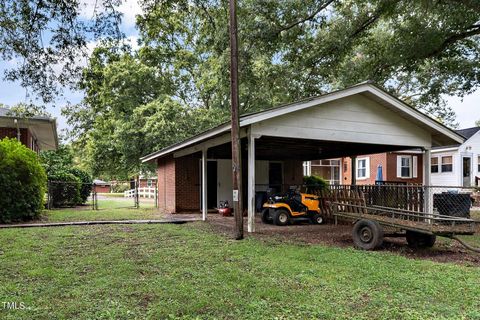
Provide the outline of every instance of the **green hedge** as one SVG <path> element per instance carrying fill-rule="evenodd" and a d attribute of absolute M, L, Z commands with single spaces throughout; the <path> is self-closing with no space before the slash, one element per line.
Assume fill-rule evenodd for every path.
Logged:
<path fill-rule="evenodd" d="M 80 194 L 80 201 L 76 203 L 78 204 L 84 204 L 87 200 L 92 190 L 92 184 L 93 182 L 91 176 L 86 172 L 77 168 L 73 168 L 68 170 L 68 173 L 70 173 L 77 177 L 80 181 L 81 183 L 79 192 Z"/>
<path fill-rule="evenodd" d="M 325 190 L 328 186 L 328 182 L 322 178 L 314 175 L 310 175 L 312 176 L 304 176 L 303 181 L 306 188 L 306 192 L 312 192 L 321 190 Z"/>
<path fill-rule="evenodd" d="M 0 141 L 0 222 L 24 221 L 38 218 L 43 207 L 47 181 L 47 177 L 44 169 L 41 165 L 37 154 L 20 143 L 15 139 L 6 138 Z"/>

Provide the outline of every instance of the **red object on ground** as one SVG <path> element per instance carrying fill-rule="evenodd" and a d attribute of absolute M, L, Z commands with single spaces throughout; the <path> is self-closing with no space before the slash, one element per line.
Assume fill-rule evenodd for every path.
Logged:
<path fill-rule="evenodd" d="M 232 208 L 226 207 L 224 208 L 219 208 L 218 211 L 220 215 L 221 213 L 221 215 L 226 217 L 228 216 L 232 216 Z"/>

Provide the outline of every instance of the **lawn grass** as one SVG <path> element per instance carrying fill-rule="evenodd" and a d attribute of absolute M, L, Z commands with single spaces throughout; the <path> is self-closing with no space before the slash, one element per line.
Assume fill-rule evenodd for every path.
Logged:
<path fill-rule="evenodd" d="M 163 319 L 168 318 L 274 319 L 407 319 L 458 318 L 480 319 L 480 268 L 413 260 L 385 252 L 364 252 L 351 249 L 293 244 L 275 240 L 263 241 L 252 238 L 242 241 L 234 241 L 212 232 L 202 223 L 180 225 L 97 226 L 0 230 L 0 303 L 7 301 L 24 302 L 26 310 L 0 310 L 0 319 Z"/>
<path fill-rule="evenodd" d="M 72 208 L 63 208 L 43 211 L 41 219 L 45 222 L 61 222 L 82 221 L 115 220 L 137 220 L 161 219 L 162 215 L 158 209 L 154 207 L 154 203 L 141 199 L 139 209 L 134 208 L 134 204 L 133 199 L 112 199 L 100 199 L 98 205 L 98 210 L 93 210 L 91 203 L 88 203 L 83 206 Z"/>

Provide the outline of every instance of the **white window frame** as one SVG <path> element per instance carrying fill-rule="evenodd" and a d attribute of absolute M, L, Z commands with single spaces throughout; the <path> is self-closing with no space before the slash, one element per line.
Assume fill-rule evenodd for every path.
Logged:
<path fill-rule="evenodd" d="M 441 173 L 441 166 L 440 161 L 441 161 L 439 156 L 432 156 L 431 159 L 437 159 L 437 172 L 432 172 L 432 165 L 430 161 L 430 173 L 433 174 L 437 174 Z"/>
<path fill-rule="evenodd" d="M 357 180 L 365 180 L 370 178 L 370 159 L 371 158 L 367 157 L 356 158 L 355 175 Z M 365 176 L 359 176 L 359 170 L 360 168 L 359 163 L 365 160 Z"/>
<path fill-rule="evenodd" d="M 397 158 L 397 178 L 404 179 L 408 179 L 417 178 L 418 176 L 418 156 L 406 155 L 398 155 Z M 408 159 L 409 161 L 409 175 L 407 176 L 403 176 L 402 173 L 402 160 L 404 159 Z"/>
<path fill-rule="evenodd" d="M 452 155 L 441 155 L 443 156 L 439 156 L 440 160 L 439 162 L 440 168 L 440 172 L 445 173 L 453 173 L 454 171 L 454 156 Z M 443 168 L 443 158 L 445 158 L 446 157 L 450 157 L 451 159 L 451 165 L 452 169 L 448 171 L 444 171 Z"/>

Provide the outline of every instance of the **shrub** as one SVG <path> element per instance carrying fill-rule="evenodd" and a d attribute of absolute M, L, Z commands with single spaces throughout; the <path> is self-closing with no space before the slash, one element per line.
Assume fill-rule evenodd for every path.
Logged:
<path fill-rule="evenodd" d="M 117 184 L 113 184 L 111 188 L 113 193 L 122 193 L 131 189 L 130 183 L 119 183 Z"/>
<path fill-rule="evenodd" d="M 313 175 L 309 176 L 304 176 L 303 181 L 306 188 L 306 192 L 310 192 L 324 190 L 327 188 L 328 184 L 323 178 Z"/>
<path fill-rule="evenodd" d="M 58 171 L 51 174 L 48 178 L 48 186 L 49 190 L 50 202 L 51 206 L 56 207 L 69 206 L 73 206 L 81 202 L 81 194 L 80 196 L 81 183 L 80 179 L 74 175 L 66 171 Z"/>
<path fill-rule="evenodd" d="M 41 165 L 37 154 L 20 143 L 15 139 L 10 139 L 6 138 L 0 141 L 0 222 L 24 221 L 33 219 L 38 217 L 43 207 L 46 188 L 47 179 L 45 171 Z"/>
<path fill-rule="evenodd" d="M 79 178 L 80 182 L 81 183 L 79 192 L 80 194 L 80 201 L 76 204 L 84 204 L 87 200 L 92 190 L 92 179 L 90 175 L 86 172 L 80 169 L 76 168 L 72 168 L 68 170 L 68 173 L 72 174 L 78 178 Z"/>

